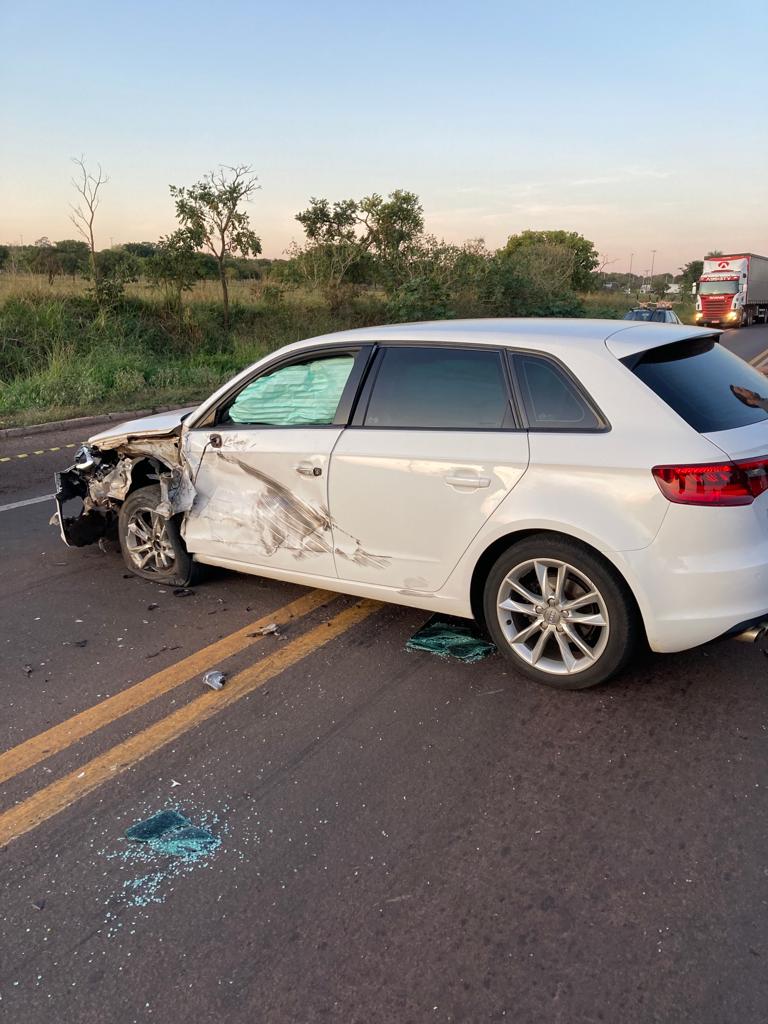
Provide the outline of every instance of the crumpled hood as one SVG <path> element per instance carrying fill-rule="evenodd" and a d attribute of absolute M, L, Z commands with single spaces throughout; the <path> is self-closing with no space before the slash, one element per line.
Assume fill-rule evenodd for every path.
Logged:
<path fill-rule="evenodd" d="M 113 426 L 90 437 L 88 443 L 103 449 L 116 447 L 131 439 L 154 438 L 178 434 L 183 417 L 198 407 L 193 406 L 129 421 Z"/>

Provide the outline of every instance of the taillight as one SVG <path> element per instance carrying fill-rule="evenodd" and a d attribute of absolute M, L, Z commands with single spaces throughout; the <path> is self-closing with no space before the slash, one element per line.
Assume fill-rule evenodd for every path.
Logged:
<path fill-rule="evenodd" d="M 654 467 L 652 473 L 663 495 L 672 502 L 700 506 L 737 506 L 748 505 L 768 489 L 768 458 L 736 460 L 722 463 Z"/>

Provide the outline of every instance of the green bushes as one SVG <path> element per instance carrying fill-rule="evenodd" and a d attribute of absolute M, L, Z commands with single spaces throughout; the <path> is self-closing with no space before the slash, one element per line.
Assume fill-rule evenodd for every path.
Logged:
<path fill-rule="evenodd" d="M 31 291 L 19 294 L 12 292 L 0 301 L 0 426 L 19 421 L 33 422 L 86 411 L 126 410 L 147 405 L 194 401 L 203 398 L 230 376 L 274 349 L 301 338 L 385 320 L 383 299 L 369 294 L 347 296 L 339 309 L 332 313 L 327 304 L 312 296 L 292 295 L 292 301 L 282 301 L 273 290 L 264 296 L 242 293 L 231 305 L 229 332 L 223 330 L 220 304 L 213 301 L 187 301 L 180 310 L 171 310 L 157 297 L 126 296 L 117 309 L 104 313 L 88 296 Z"/>
<path fill-rule="evenodd" d="M 35 422 L 88 412 L 127 410 L 156 404 L 191 403 L 206 396 L 222 382 L 262 356 L 287 343 L 340 330 L 388 322 L 471 316 L 622 316 L 631 303 L 628 297 L 608 294 L 575 295 L 567 284 L 550 282 L 568 271 L 567 259 L 555 247 L 536 253 L 537 265 L 547 266 L 547 274 L 533 274 L 529 253 L 487 261 L 480 252 L 465 250 L 427 252 L 416 273 L 388 294 L 372 286 L 348 285 L 335 291 L 332 302 L 325 293 L 276 282 L 233 282 L 229 332 L 224 331 L 219 297 L 197 285 L 178 308 L 170 308 L 161 295 L 135 283 L 114 311 L 101 311 L 83 285 L 59 281 L 51 288 L 34 278 L 0 279 L 0 426 L 15 422 Z"/>

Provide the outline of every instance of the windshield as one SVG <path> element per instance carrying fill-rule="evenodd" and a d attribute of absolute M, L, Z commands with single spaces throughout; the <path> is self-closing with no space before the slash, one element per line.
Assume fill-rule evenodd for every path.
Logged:
<path fill-rule="evenodd" d="M 646 321 L 651 320 L 652 314 L 656 311 L 649 309 L 636 309 L 628 312 L 624 317 L 624 319 L 631 320 L 641 320 Z"/>
<path fill-rule="evenodd" d="M 711 295 L 734 294 L 738 292 L 739 288 L 739 280 L 724 280 L 722 281 L 701 281 L 699 287 L 699 294 L 704 295 Z"/>

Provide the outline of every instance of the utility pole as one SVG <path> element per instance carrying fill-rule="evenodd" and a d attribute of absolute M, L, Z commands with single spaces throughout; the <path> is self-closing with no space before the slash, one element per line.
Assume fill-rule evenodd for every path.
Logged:
<path fill-rule="evenodd" d="M 634 253 L 631 253 L 630 257 L 629 270 L 629 291 L 631 294 L 632 288 L 632 272 Z"/>
<path fill-rule="evenodd" d="M 655 257 L 657 251 L 658 250 L 654 249 L 650 251 L 652 255 L 649 282 L 650 288 L 652 292 L 653 286 L 653 275 L 654 271 Z"/>

